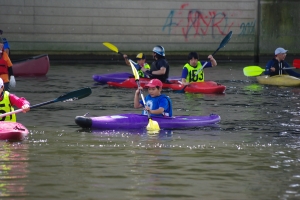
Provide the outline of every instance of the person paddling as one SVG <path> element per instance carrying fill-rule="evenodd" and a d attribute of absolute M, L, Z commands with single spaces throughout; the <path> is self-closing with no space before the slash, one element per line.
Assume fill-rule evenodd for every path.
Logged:
<path fill-rule="evenodd" d="M 202 67 L 202 65 L 200 61 L 199 62 L 199 57 L 197 53 L 195 52 L 190 52 L 188 56 L 189 63 L 186 63 L 183 68 L 181 77 L 182 79 L 182 84 L 184 85 L 188 85 L 192 82 L 204 82 L 204 73 L 203 69 L 199 72 L 201 73 L 197 73 Z M 204 66 L 204 68 L 217 66 L 217 61 L 212 57 L 214 56 L 210 55 L 209 54 L 208 59 L 210 59 L 210 65 L 208 65 Z"/>
<path fill-rule="evenodd" d="M 25 113 L 30 110 L 30 104 L 25 98 L 21 97 L 21 98 L 15 95 L 8 92 L 9 91 L 4 91 L 4 84 L 2 79 L 0 77 L 0 105 L 2 105 L 0 108 L 0 112 L 1 114 L 9 112 L 14 111 L 13 105 L 21 109 L 22 108 L 24 113 Z M 16 115 L 14 114 L 1 118 L 0 117 L 0 121 L 9 121 L 16 122 Z"/>
<path fill-rule="evenodd" d="M 283 49 L 285 48 L 280 47 L 275 50 L 275 56 L 272 60 L 268 61 L 268 62 L 265 68 L 265 75 L 273 76 L 278 75 L 287 74 L 291 76 L 298 77 L 299 79 L 300 75 L 300 74 L 296 72 L 291 69 L 284 69 L 287 68 L 291 68 L 287 62 L 283 60 L 285 60 L 287 53 L 288 50 Z"/>
<path fill-rule="evenodd" d="M 161 94 L 162 88 L 163 85 L 161 81 L 157 79 L 151 79 L 149 83 L 145 85 L 145 88 L 148 88 L 148 94 L 145 99 L 146 105 L 144 105 L 142 100 L 139 100 L 139 98 L 140 90 L 144 89 L 141 87 L 138 88 L 135 93 L 134 100 L 134 108 L 139 108 L 144 107 L 143 115 L 147 115 L 147 112 L 149 112 L 151 116 L 161 116 L 172 117 L 172 104 L 171 99 L 167 96 L 163 94 Z"/>
<path fill-rule="evenodd" d="M 159 45 L 157 45 L 152 49 L 153 54 L 152 54 L 155 61 L 151 64 L 151 66 L 150 70 L 144 69 L 142 69 L 142 71 L 149 75 L 151 79 L 158 79 L 162 82 L 164 83 L 168 83 L 169 73 L 169 65 L 165 57 L 165 50 L 163 46 Z"/>
<path fill-rule="evenodd" d="M 139 74 L 140 77 L 145 77 L 149 78 L 149 76 L 145 74 L 142 70 L 143 69 L 148 70 L 150 69 L 150 65 L 147 63 L 146 62 L 146 57 L 144 53 L 138 53 L 136 57 L 137 63 L 133 63 L 133 64 L 137 70 Z M 123 55 L 123 56 L 127 65 L 130 66 L 131 66 L 130 63 L 126 54 Z"/>

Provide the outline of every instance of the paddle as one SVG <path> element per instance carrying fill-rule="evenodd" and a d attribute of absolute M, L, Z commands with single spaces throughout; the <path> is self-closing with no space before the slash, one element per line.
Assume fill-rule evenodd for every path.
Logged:
<path fill-rule="evenodd" d="M 88 96 L 92 93 L 91 88 L 86 87 L 88 88 L 84 88 L 74 91 L 70 92 L 66 94 L 62 95 L 55 99 L 50 101 L 45 102 L 31 106 L 30 105 L 30 109 L 46 105 L 53 103 L 60 102 L 68 102 L 81 99 Z M 19 109 L 14 111 L 6 113 L 0 115 L 0 118 L 10 115 L 22 112 L 23 110 L 24 109 Z"/>
<path fill-rule="evenodd" d="M 148 114 L 148 118 L 149 122 L 146 128 L 149 131 L 159 131 L 160 129 L 159 125 L 157 121 L 153 121 L 151 117 L 149 112 L 147 112 Z M 138 87 L 140 87 L 139 79 L 139 75 L 136 69 L 132 63 L 131 61 L 130 63 L 131 67 Z M 142 94 L 142 90 L 140 90 L 140 94 L 144 105 L 145 107 L 146 105 L 143 93 Z"/>
<path fill-rule="evenodd" d="M 263 72 L 266 70 L 258 66 L 246 66 L 248 67 L 244 67 L 243 71 L 244 75 L 249 77 L 254 76 L 258 76 Z"/>
<path fill-rule="evenodd" d="M 266 70 L 258 66 L 246 66 L 248 67 L 244 67 L 243 71 L 244 75 L 250 77 L 254 76 L 258 76 L 263 72 Z M 300 60 L 299 58 L 299 63 L 297 63 L 297 59 L 294 59 L 293 66 L 295 67 L 283 68 L 284 69 L 289 69 L 300 68 Z"/>
<path fill-rule="evenodd" d="M 102 44 L 111 50 L 123 56 L 124 54 L 120 52 L 119 52 L 118 48 L 114 45 L 108 42 L 105 42 Z M 136 63 L 130 59 L 127 58 L 129 61 L 135 63 L 133 64 L 138 64 Z"/>
<path fill-rule="evenodd" d="M 232 35 L 232 31 L 230 31 L 221 42 L 219 46 L 212 55 L 213 57 L 217 51 L 222 48 L 225 47 L 225 46 L 229 41 L 230 40 Z M 207 64 L 208 64 L 209 60 L 205 62 L 202 66 L 195 74 L 196 77 L 204 68 Z M 185 91 L 184 92 L 185 88 L 189 85 L 185 85 L 181 90 L 176 91 L 176 93 L 184 93 Z"/>
<path fill-rule="evenodd" d="M 225 47 L 225 46 L 229 41 L 230 40 L 232 35 L 232 31 L 230 31 L 221 42 L 218 48 L 212 55 L 213 57 L 217 51 L 222 48 Z M 209 61 L 210 60 L 206 61 L 202 67 L 194 74 L 197 75 L 203 70 L 203 69 Z"/>

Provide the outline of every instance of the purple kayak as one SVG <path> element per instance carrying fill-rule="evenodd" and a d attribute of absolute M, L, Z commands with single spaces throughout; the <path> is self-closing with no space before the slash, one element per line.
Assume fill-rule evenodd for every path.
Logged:
<path fill-rule="evenodd" d="M 94 117 L 80 116 L 76 116 L 75 120 L 76 124 L 83 128 L 102 129 L 108 130 L 125 129 L 141 129 L 146 128 L 148 122 L 148 118 L 146 115 L 136 114 L 120 114 L 118 115 L 104 116 Z M 214 124 L 218 123 L 221 119 L 219 115 L 211 114 L 207 116 L 186 116 L 164 117 L 152 117 L 153 120 L 158 122 L 161 129 L 175 129 L 192 128 L 205 126 Z"/>
<path fill-rule="evenodd" d="M 101 84 L 106 84 L 108 82 L 115 82 L 119 83 L 123 82 L 127 79 L 129 78 L 133 78 L 134 77 L 131 73 L 123 72 L 122 73 L 118 73 L 104 74 L 96 75 L 98 74 L 93 75 L 93 80 Z M 169 80 L 181 80 L 180 76 L 173 76 L 175 77 L 170 77 Z"/>
<path fill-rule="evenodd" d="M 130 73 L 122 72 L 124 73 L 117 73 L 105 74 L 97 75 L 93 75 L 93 80 L 97 82 L 102 84 L 106 84 L 108 81 L 121 83 L 122 82 L 126 80 L 128 78 L 132 77 L 134 76 Z"/>

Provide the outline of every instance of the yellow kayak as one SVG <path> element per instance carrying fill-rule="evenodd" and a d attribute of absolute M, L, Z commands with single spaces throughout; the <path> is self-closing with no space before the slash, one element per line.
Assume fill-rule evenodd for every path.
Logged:
<path fill-rule="evenodd" d="M 271 76 L 265 75 L 263 76 L 259 76 L 257 77 L 257 81 L 261 84 L 273 85 L 280 86 L 300 86 L 300 79 L 293 76 L 285 75 L 278 75 L 270 77 Z"/>

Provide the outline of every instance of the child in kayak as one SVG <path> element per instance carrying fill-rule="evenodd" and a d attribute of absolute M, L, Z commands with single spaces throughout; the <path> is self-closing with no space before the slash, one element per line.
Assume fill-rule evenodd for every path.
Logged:
<path fill-rule="evenodd" d="M 143 88 L 141 87 L 136 90 L 134 98 L 134 108 L 138 108 L 145 107 L 143 113 L 143 115 L 147 115 L 147 111 L 148 112 L 153 116 L 161 116 L 172 117 L 172 104 L 171 99 L 167 96 L 163 94 L 161 94 L 162 88 L 163 85 L 161 81 L 157 79 L 153 79 L 144 87 L 148 88 L 148 93 L 150 93 L 146 96 L 145 101 L 146 105 L 144 105 L 142 100 L 139 100 L 139 96 L 140 92 Z"/>
<path fill-rule="evenodd" d="M 137 58 L 137 63 L 133 63 L 138 72 L 140 77 L 145 77 L 149 78 L 149 76 L 145 74 L 142 70 L 143 67 L 144 69 L 148 70 L 150 69 L 150 65 L 146 63 L 146 57 L 144 53 L 139 53 L 138 55 L 137 53 L 136 60 Z M 123 56 L 127 65 L 130 66 L 131 66 L 127 56 L 125 53 Z"/>
<path fill-rule="evenodd" d="M 15 106 L 19 108 L 22 108 L 24 113 L 25 113 L 30 110 L 30 104 L 26 99 L 22 97 L 20 98 L 13 94 L 11 94 L 7 91 L 4 91 L 4 84 L 2 79 L 0 77 L 0 105 L 2 105 L 0 108 L 0 112 L 1 114 L 14 111 L 14 108 L 11 106 Z M 9 121 L 16 122 L 16 115 L 14 114 L 1 118 L 0 117 L 0 121 Z"/>
<path fill-rule="evenodd" d="M 212 67 L 217 66 L 217 63 L 215 59 L 214 59 L 212 55 L 208 55 L 208 60 L 209 58 L 211 63 L 206 65 L 198 74 L 195 73 L 202 68 L 202 65 L 200 61 L 199 62 L 199 57 L 197 53 L 195 52 L 190 52 L 188 56 L 189 63 L 186 63 L 183 68 L 181 77 L 182 79 L 182 84 L 185 85 L 189 85 L 191 81 L 192 82 L 204 82 L 204 73 L 203 69 L 207 67 Z"/>

